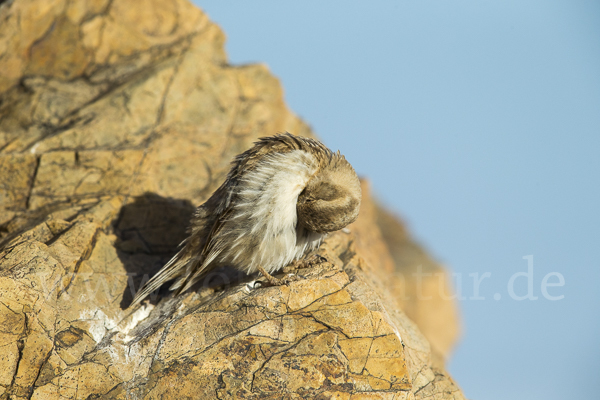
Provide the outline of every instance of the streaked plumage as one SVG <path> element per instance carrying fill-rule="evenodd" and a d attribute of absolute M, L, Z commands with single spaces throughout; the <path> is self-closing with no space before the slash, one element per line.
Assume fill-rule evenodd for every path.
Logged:
<path fill-rule="evenodd" d="M 341 229 L 357 218 L 361 199 L 360 183 L 352 167 L 339 152 L 334 153 L 318 141 L 289 134 L 260 138 L 252 148 L 236 157 L 225 181 L 204 204 L 199 207 L 192 218 L 189 230 L 190 235 L 182 244 L 182 248 L 135 296 L 132 305 L 139 303 L 149 294 L 169 280 L 176 279 L 170 288 L 178 293 L 185 291 L 215 268 L 228 265 L 249 274 L 259 271 L 271 282 L 278 282 L 270 274 L 284 267 L 320 245 L 327 232 Z"/>

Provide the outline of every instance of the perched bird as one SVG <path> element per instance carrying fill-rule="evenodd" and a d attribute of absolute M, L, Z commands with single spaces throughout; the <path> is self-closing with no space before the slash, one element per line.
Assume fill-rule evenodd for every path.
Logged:
<path fill-rule="evenodd" d="M 196 210 L 188 229 L 189 237 L 182 242 L 182 248 L 136 295 L 131 305 L 136 305 L 165 282 L 177 278 L 170 288 L 178 294 L 185 291 L 215 268 L 228 265 L 249 274 L 259 271 L 272 285 L 286 284 L 290 279 L 277 279 L 270 274 L 288 265 L 319 246 L 327 233 L 341 229 L 357 219 L 361 200 L 361 190 L 358 178 L 353 168 L 339 152 L 334 153 L 318 141 L 286 133 L 259 139 L 253 147 L 236 157 L 224 183 Z"/>

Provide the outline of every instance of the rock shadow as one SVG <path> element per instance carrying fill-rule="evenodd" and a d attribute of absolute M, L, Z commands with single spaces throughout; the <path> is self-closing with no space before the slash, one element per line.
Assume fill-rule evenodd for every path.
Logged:
<path fill-rule="evenodd" d="M 170 260 L 178 252 L 180 243 L 187 237 L 187 228 L 195 209 L 194 205 L 188 200 L 175 199 L 163 197 L 154 193 L 146 193 L 135 198 L 133 202 L 124 206 L 113 225 L 117 240 L 115 244 L 118 256 L 126 269 L 128 277 L 128 284 L 124 292 L 120 306 L 123 310 L 130 305 L 136 292 Z M 197 290 L 199 286 L 214 288 L 240 281 L 240 273 L 229 267 L 209 274 L 204 281 L 195 286 L 192 290 Z M 168 289 L 170 285 L 167 283 L 156 292 L 149 296 L 151 303 L 156 304 L 160 298 L 167 296 L 171 293 Z"/>

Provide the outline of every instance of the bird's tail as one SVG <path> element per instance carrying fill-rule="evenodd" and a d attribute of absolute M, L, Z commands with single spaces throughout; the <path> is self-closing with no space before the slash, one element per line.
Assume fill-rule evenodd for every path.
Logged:
<path fill-rule="evenodd" d="M 189 262 L 193 261 L 188 254 L 187 248 L 185 246 L 154 276 L 138 291 L 129 307 L 134 307 L 140 303 L 150 294 L 162 286 L 166 282 L 180 276 L 187 271 Z"/>

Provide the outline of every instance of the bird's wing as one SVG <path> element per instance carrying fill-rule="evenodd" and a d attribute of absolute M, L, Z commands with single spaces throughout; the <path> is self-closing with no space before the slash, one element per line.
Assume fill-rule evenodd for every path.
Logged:
<path fill-rule="evenodd" d="M 202 248 L 196 255 L 192 254 L 187 254 L 187 261 L 184 262 L 186 271 L 170 288 L 170 290 L 175 290 L 175 296 L 185 291 L 195 284 L 199 280 L 209 271 L 212 263 L 225 248 L 225 244 L 219 240 L 221 229 L 231 213 L 232 209 L 230 206 L 228 209 L 221 213 L 212 224 L 211 229 L 205 237 L 206 239 Z"/>

